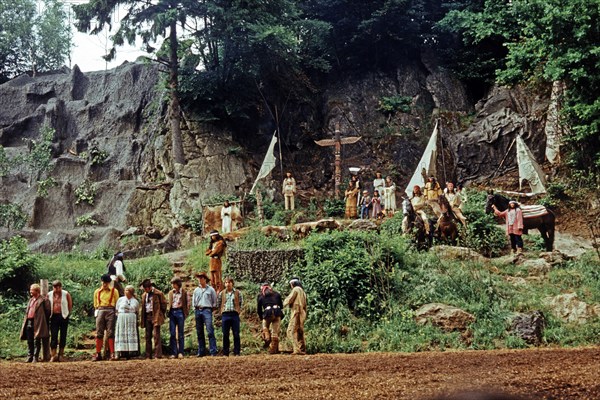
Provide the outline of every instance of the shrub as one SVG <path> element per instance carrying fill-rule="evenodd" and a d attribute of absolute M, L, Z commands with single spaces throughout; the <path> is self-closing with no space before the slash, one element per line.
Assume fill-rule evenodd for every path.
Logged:
<path fill-rule="evenodd" d="M 343 217 L 345 213 L 345 201 L 342 199 L 327 199 L 324 201 L 323 210 L 327 217 Z"/>
<path fill-rule="evenodd" d="M 28 250 L 26 240 L 18 235 L 8 240 L 4 240 L 0 241 L 0 292 L 4 293 L 8 293 L 12 292 L 19 293 L 27 292 L 28 285 L 35 280 L 39 259 Z"/>
<path fill-rule="evenodd" d="M 484 210 L 486 198 L 486 193 L 482 191 L 478 192 L 469 190 L 467 193 L 467 202 L 464 203 L 463 212 L 467 220 L 467 227 L 465 235 L 461 237 L 460 242 L 461 245 L 472 248 L 484 255 L 489 257 L 498 256 L 507 245 L 507 240 L 503 229 L 498 226 L 493 214 L 486 214 Z"/>
<path fill-rule="evenodd" d="M 108 153 L 106 151 L 100 150 L 97 146 L 93 146 L 89 151 L 87 155 L 92 166 L 99 165 L 103 164 L 106 161 L 108 157 Z"/>
<path fill-rule="evenodd" d="M 94 219 L 92 215 L 90 214 L 86 214 L 81 216 L 76 219 L 76 225 L 79 226 L 93 226 L 98 225 L 98 221 Z"/>
<path fill-rule="evenodd" d="M 85 202 L 93 206 L 97 190 L 97 188 L 95 184 L 87 179 L 79 186 L 75 190 L 76 202 L 74 203 L 78 204 L 82 202 Z"/>
<path fill-rule="evenodd" d="M 9 203 L 5 204 L 0 204 L 0 226 L 6 227 L 8 230 L 13 229 L 19 230 L 23 228 L 26 224 L 28 220 L 28 215 L 24 212 L 20 206 L 14 203 Z"/>
<path fill-rule="evenodd" d="M 370 232 L 336 231 L 329 233 L 309 236 L 305 242 L 305 262 L 293 267 L 293 272 L 302 277 L 311 303 L 312 309 L 322 313 L 332 312 L 340 306 L 347 307 L 356 314 L 369 318 L 379 316 L 390 303 L 390 294 L 394 291 L 392 278 L 395 269 L 402 268 L 407 245 L 404 241 L 386 239 Z"/>
<path fill-rule="evenodd" d="M 37 181 L 37 192 L 38 196 L 44 198 L 48 196 L 48 193 L 49 189 L 53 187 L 58 185 L 58 184 L 54 178 L 50 177 L 48 178 L 43 180 Z"/>
<path fill-rule="evenodd" d="M 379 101 L 378 110 L 386 114 L 393 114 L 397 112 L 408 113 L 411 111 L 412 98 L 407 96 L 395 95 L 396 96 L 384 97 L 386 96 L 381 97 Z"/>
<path fill-rule="evenodd" d="M 198 234 L 202 234 L 203 220 L 202 209 L 195 209 L 190 213 L 182 216 L 184 226 L 189 227 L 194 233 Z"/>
<path fill-rule="evenodd" d="M 381 225 L 381 231 L 387 235 L 394 236 L 402 234 L 402 226 L 403 216 L 402 212 L 397 212 L 390 218 L 386 218 Z"/>
<path fill-rule="evenodd" d="M 272 249 L 277 247 L 281 247 L 281 242 L 274 236 L 267 236 L 262 232 L 260 228 L 251 228 L 247 233 L 232 245 L 235 249 L 240 250 L 259 250 Z"/>

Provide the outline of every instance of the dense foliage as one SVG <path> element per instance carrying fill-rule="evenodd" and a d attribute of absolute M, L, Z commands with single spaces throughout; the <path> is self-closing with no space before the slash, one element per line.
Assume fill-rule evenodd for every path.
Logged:
<path fill-rule="evenodd" d="M 562 264 L 552 269 L 545 278 L 517 285 L 508 282 L 508 277 L 527 276 L 529 272 L 526 267 L 495 260 L 485 264 L 440 258 L 430 253 L 416 253 L 401 237 L 384 234 L 353 232 L 334 232 L 312 235 L 303 242 L 306 253 L 305 262 L 294 267 L 293 272 L 302 278 L 309 301 L 309 311 L 307 325 L 307 344 L 309 352 L 410 351 L 465 349 L 523 348 L 528 345 L 509 330 L 510 320 L 515 313 L 542 310 L 548 321 L 543 340 L 548 345 L 576 346 L 597 341 L 594 335 L 600 330 L 600 318 L 593 318 L 583 325 L 569 324 L 554 316 L 548 307 L 547 298 L 567 292 L 577 292 L 583 301 L 593 304 L 597 303 L 600 295 L 598 283 L 598 261 L 588 257 Z M 442 303 L 458 307 L 474 315 L 476 319 L 470 326 L 466 335 L 459 332 L 447 332 L 430 325 L 419 325 L 415 319 L 415 311 L 426 303 Z M 278 287 L 285 287 L 285 282 L 281 282 Z"/>
<path fill-rule="evenodd" d="M 486 0 L 466 2 L 463 8 L 449 12 L 440 25 L 450 31 L 462 34 L 466 43 L 475 47 L 492 42 L 505 46 L 507 53 L 497 50 L 488 56 L 488 61 L 498 60 L 496 74 L 497 80 L 501 83 L 510 84 L 527 82 L 534 84 L 562 81 L 566 84 L 567 91 L 563 103 L 564 107 L 563 120 L 571 128 L 567 138 L 570 145 L 570 165 L 581 170 L 592 168 L 592 172 L 600 171 L 600 102 L 597 95 L 600 90 L 600 47 L 597 40 L 600 35 L 600 0 Z"/>
<path fill-rule="evenodd" d="M 72 36 L 68 22 L 66 10 L 63 3 L 59 0 L 44 0 L 38 10 L 39 3 L 34 0 L 13 0 L 0 2 L 0 82 L 25 72 L 41 72 L 60 68 L 69 56 L 72 45 Z"/>
<path fill-rule="evenodd" d="M 35 278 L 39 264 L 39 259 L 28 250 L 26 240 L 18 235 L 8 240 L 4 240 L 0 241 L 0 293 L 5 294 L 23 293 L 27 290 L 28 286 Z"/>

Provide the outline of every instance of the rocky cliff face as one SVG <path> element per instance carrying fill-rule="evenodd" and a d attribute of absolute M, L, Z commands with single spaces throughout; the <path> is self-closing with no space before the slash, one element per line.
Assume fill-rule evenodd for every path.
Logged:
<path fill-rule="evenodd" d="M 52 177 L 58 182 L 46 198 L 39 197 L 23 171 L 16 169 L 2 180 L 0 202 L 18 202 L 31 216 L 28 226 L 21 234 L 28 236 L 35 249 L 49 251 L 70 250 L 84 229 L 92 236 L 79 246 L 91 249 L 101 244 L 117 247 L 120 234 L 134 227 L 137 234 L 160 238 L 181 225 L 181 216 L 199 207 L 203 201 L 216 195 L 239 195 L 248 190 L 267 148 L 254 154 L 245 151 L 229 132 L 210 125 L 193 123 L 188 117 L 183 127 L 186 164 L 179 181 L 173 181 L 173 167 L 170 160 L 170 138 L 166 122 L 166 93 L 160 88 L 158 67 L 133 63 L 105 72 L 82 73 L 76 68 L 34 78 L 22 76 L 0 86 L 0 142 L 9 156 L 27 152 L 27 138 L 38 139 L 41 126 L 46 124 L 54 128 Z M 433 56 L 425 54 L 421 60 L 408 61 L 393 72 L 338 78 L 325 87 L 315 102 L 320 108 L 296 117 L 300 135 L 284 137 L 284 168 L 293 170 L 297 177 L 302 198 L 331 193 L 333 176 L 333 150 L 316 146 L 313 140 L 330 137 L 337 123 L 345 136 L 362 136 L 361 142 L 343 147 L 345 179 L 348 166 L 363 166 L 363 181 L 371 183 L 375 170 L 391 175 L 402 189 L 408 181 L 429 137 L 435 118 L 441 118 L 444 161 L 448 179 L 468 182 L 484 178 L 497 168 L 516 134 L 521 132 L 536 155 L 543 155 L 543 129 L 549 93 L 531 94 L 521 89 L 494 88 L 485 99 L 471 99 L 462 83 L 437 65 Z M 77 203 L 75 192 L 87 180 L 98 187 L 93 204 Z M 385 98 L 408 99 L 408 110 L 382 110 L 380 101 Z M 76 227 L 76 220 L 83 215 L 90 215 L 100 223 L 92 228 Z M 89 154 L 94 151 L 106 152 L 107 158 L 101 162 L 91 163 Z M 272 192 L 278 192 L 279 181 L 271 181 Z M 514 165 L 514 157 L 507 157 L 506 166 Z M 11 236 L 14 232 L 0 231 L 3 236 Z M 248 132 L 252 135 L 265 132 Z"/>
<path fill-rule="evenodd" d="M 94 248 L 100 243 L 115 247 L 116 237 L 132 226 L 140 227 L 142 232 L 150 230 L 160 238 L 179 225 L 181 215 L 199 206 L 201 201 L 217 193 L 231 194 L 251 175 L 246 160 L 228 151 L 237 146 L 226 134 L 202 127 L 184 127 L 187 131 L 185 147 L 188 163 L 182 173 L 183 178 L 175 185 L 171 184 L 170 139 L 164 127 L 165 105 L 164 92 L 159 89 L 159 75 L 157 67 L 140 64 L 126 64 L 110 71 L 83 74 L 76 68 L 34 78 L 22 76 L 0 86 L 0 143 L 10 158 L 27 152 L 27 138 L 39 139 L 41 127 L 45 124 L 55 129 L 53 141 L 53 177 L 58 185 L 50 189 L 47 198 L 37 196 L 35 185 L 30 186 L 24 171 L 18 167 L 1 180 L 0 202 L 10 201 L 20 204 L 31 216 L 28 226 L 23 232 L 37 249 L 44 251 L 70 250 L 84 229 L 93 236 L 79 246 Z M 77 201 L 76 191 L 87 180 L 97 188 L 92 204 Z M 99 224 L 90 228 L 77 227 L 76 220 L 83 215 L 91 215 Z M 108 157 L 100 162 L 92 163 L 89 156 L 92 151 L 104 152 Z M 5 237 L 15 233 L 3 231 Z"/>

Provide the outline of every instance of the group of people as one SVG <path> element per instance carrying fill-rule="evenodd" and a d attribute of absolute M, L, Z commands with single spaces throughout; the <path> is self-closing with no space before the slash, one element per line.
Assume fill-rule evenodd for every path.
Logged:
<path fill-rule="evenodd" d="M 456 189 L 453 182 L 446 182 L 446 188 L 442 190 L 441 186 L 434 176 L 430 176 L 424 186 L 414 185 L 412 195 L 409 199 L 415 212 L 418 214 L 423 221 L 427 234 L 431 229 L 429 218 L 424 210 L 429 205 L 436 214 L 436 218 L 440 219 L 442 211 L 437 203 L 440 196 L 444 196 L 448 202 L 454 215 L 466 227 L 466 219 L 462 212 L 463 203 L 466 201 L 466 194 L 459 185 Z M 403 231 L 406 232 L 406 225 L 407 219 L 405 215 L 403 222 Z"/>
<path fill-rule="evenodd" d="M 42 295 L 41 286 L 37 284 L 30 285 L 30 296 L 20 334 L 20 338 L 27 341 L 28 350 L 27 363 L 33 363 L 40 361 L 50 361 L 55 362 L 62 361 L 66 344 L 68 324 L 73 305 L 71 296 L 67 291 L 62 289 L 62 283 L 57 280 L 52 283 L 53 290 L 46 295 Z M 42 352 L 42 357 L 40 360 L 40 352 Z"/>
<path fill-rule="evenodd" d="M 392 216 L 396 211 L 396 186 L 391 177 L 387 176 L 384 180 L 381 173 L 377 171 L 376 176 L 373 182 L 373 191 L 372 195 L 368 190 L 362 188 L 362 185 L 357 175 L 352 175 L 345 193 L 345 217 L 349 219 L 357 219 L 355 218 L 367 219 L 371 218 L 375 219 L 379 219 L 385 216 Z"/>
<path fill-rule="evenodd" d="M 223 335 L 222 354 L 228 356 L 231 350 L 230 335 L 233 335 L 233 356 L 241 355 L 240 326 L 240 317 L 244 299 L 241 291 L 235 288 L 234 278 L 228 277 L 221 281 L 221 260 L 227 244 L 217 231 L 213 231 L 206 255 L 210 257 L 210 276 L 204 272 L 196 274 L 198 285 L 189 296 L 180 278 L 174 277 L 171 281 L 171 288 L 166 295 L 156 287 L 149 278 L 142 282 L 143 293 L 139 301 L 133 285 L 122 286 L 126 281 L 122 252 L 115 254 L 107 266 L 107 272 L 101 276 L 101 286 L 94 291 L 93 298 L 96 327 L 96 346 L 92 361 L 99 361 L 103 359 L 117 360 L 141 354 L 139 328 L 143 327 L 145 334 L 145 355 L 147 359 L 163 357 L 161 327 L 168 317 L 170 338 L 170 358 L 184 358 L 184 324 L 189 314 L 193 309 L 198 343 L 197 356 L 216 356 L 218 351 L 213 323 L 213 315 L 220 315 Z M 46 296 L 42 295 L 40 285 L 34 283 L 30 288 L 30 297 L 21 333 L 21 339 L 26 340 L 29 348 L 27 362 L 38 362 L 43 348 L 43 361 L 61 361 L 64 356 L 68 323 L 73 304 L 70 294 L 62 288 L 61 281 L 55 281 L 51 292 Z M 306 295 L 298 278 L 290 280 L 291 293 L 285 300 L 266 283 L 261 284 L 257 300 L 257 311 L 262 323 L 262 337 L 270 354 L 279 353 L 279 332 L 284 307 L 289 307 L 291 312 L 288 335 L 292 341 L 294 354 L 304 354 L 306 350 L 304 335 L 304 324 L 307 308 Z M 208 349 L 205 343 L 208 336 Z"/>

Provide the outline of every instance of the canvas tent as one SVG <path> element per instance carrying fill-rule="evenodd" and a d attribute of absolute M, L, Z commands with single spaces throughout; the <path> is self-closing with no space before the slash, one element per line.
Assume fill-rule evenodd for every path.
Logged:
<path fill-rule="evenodd" d="M 405 190 L 407 196 L 412 196 L 413 188 L 415 185 L 424 186 L 427 176 L 436 175 L 437 144 L 439 132 L 438 129 L 438 123 L 437 120 L 431 136 L 424 152 L 415 171 L 408 184 Z"/>

